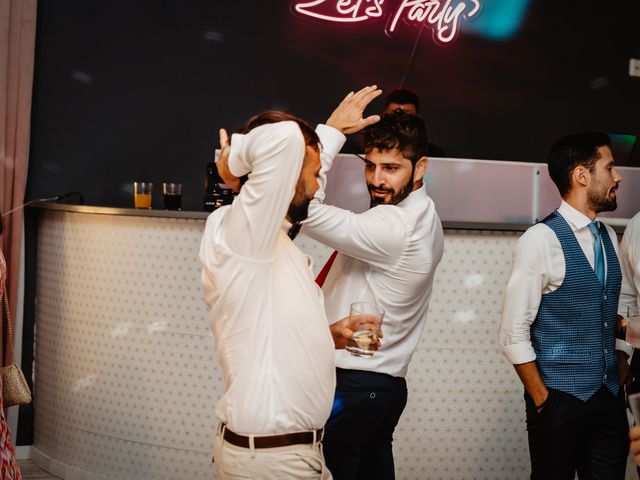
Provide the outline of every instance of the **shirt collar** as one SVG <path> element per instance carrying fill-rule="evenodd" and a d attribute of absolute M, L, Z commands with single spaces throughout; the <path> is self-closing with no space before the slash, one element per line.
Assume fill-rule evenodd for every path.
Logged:
<path fill-rule="evenodd" d="M 576 209 L 563 200 L 558 210 L 563 217 L 575 230 L 579 230 L 588 226 L 592 221 L 592 220 L 581 212 Z"/>
<path fill-rule="evenodd" d="M 426 187 L 424 184 L 419 188 L 412 191 L 407 197 L 397 204 L 398 206 L 405 207 L 422 202 L 427 196 Z"/>

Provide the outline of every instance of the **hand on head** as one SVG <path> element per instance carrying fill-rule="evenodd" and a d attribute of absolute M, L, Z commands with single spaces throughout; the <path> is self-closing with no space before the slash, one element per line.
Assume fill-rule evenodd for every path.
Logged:
<path fill-rule="evenodd" d="M 228 163 L 230 152 L 230 146 L 229 137 L 225 128 L 220 128 L 219 133 L 221 151 L 216 164 L 220 178 L 236 192 L 240 190 L 241 185 L 240 178 L 233 175 L 229 169 Z"/>
<path fill-rule="evenodd" d="M 380 120 L 380 115 L 372 115 L 363 119 L 363 112 L 370 102 L 379 96 L 383 92 L 374 85 L 365 87 L 357 92 L 350 92 L 343 100 L 333 112 L 327 121 L 326 124 L 340 131 L 345 134 L 352 134 Z"/>

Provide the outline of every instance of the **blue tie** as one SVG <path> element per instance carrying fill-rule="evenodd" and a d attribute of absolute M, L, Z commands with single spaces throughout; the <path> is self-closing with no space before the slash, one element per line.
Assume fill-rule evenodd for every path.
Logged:
<path fill-rule="evenodd" d="M 602 245 L 600 233 L 597 221 L 592 221 L 588 226 L 592 232 L 594 236 L 594 270 L 597 277 L 601 284 L 604 285 L 605 283 L 605 267 L 604 262 Z"/>

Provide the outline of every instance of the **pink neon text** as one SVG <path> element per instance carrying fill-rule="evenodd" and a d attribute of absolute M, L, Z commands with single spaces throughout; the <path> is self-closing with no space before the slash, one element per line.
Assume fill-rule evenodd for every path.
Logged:
<path fill-rule="evenodd" d="M 327 21 L 349 23 L 362 21 L 381 16 L 383 12 L 382 7 L 384 0 L 332 0 L 336 3 L 335 10 L 338 15 L 332 15 L 327 13 L 323 13 L 319 10 L 312 10 L 312 8 L 322 4 L 327 3 L 327 0 L 314 0 L 314 1 L 299 3 L 293 8 L 300 14 Z"/>
<path fill-rule="evenodd" d="M 460 30 L 461 19 L 468 19 L 476 15 L 480 9 L 480 0 L 401 0 L 400 4 L 394 12 L 389 14 L 385 32 L 388 36 L 392 36 L 397 31 L 399 22 L 418 24 L 433 29 L 435 39 L 444 44 L 448 43 L 455 39 Z M 384 9 L 385 0 L 312 0 L 298 3 L 294 1 L 293 8 L 298 14 L 330 22 L 349 23 L 361 22 L 381 17 L 385 14 Z"/>

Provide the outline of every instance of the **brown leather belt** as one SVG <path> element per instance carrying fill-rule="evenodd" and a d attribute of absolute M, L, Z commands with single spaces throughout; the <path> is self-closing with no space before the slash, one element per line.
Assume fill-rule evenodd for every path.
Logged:
<path fill-rule="evenodd" d="M 254 448 L 271 448 L 282 447 L 299 444 L 310 444 L 314 443 L 314 432 L 299 432 L 287 434 L 264 436 L 253 436 Z M 246 448 L 250 448 L 250 437 L 237 434 L 225 427 L 223 439 L 236 446 Z M 315 442 L 320 441 L 322 437 L 322 429 L 315 431 Z"/>

